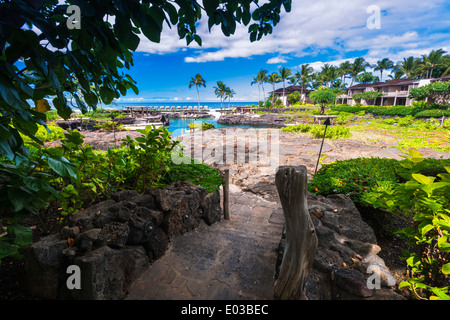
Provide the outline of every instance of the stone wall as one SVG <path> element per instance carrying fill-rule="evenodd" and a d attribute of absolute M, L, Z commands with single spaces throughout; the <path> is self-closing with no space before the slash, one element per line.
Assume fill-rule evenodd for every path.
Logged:
<path fill-rule="evenodd" d="M 377 244 L 376 236 L 372 228 L 362 220 L 361 216 L 351 199 L 343 195 L 330 195 L 326 197 L 308 194 L 308 209 L 314 225 L 319 242 L 311 272 L 305 286 L 306 296 L 311 300 L 401 300 L 405 298 L 394 292 L 393 288 L 396 284 L 396 280 L 389 271 L 384 262 L 377 254 L 381 249 Z M 278 260 L 276 274 L 282 261 L 284 250 L 284 234 L 278 248 Z M 369 288 L 368 283 L 376 285 L 375 279 L 379 279 L 379 288 Z"/>
<path fill-rule="evenodd" d="M 132 190 L 121 191 L 112 195 L 112 199 L 104 201 L 77 213 L 70 218 L 59 234 L 50 235 L 31 245 L 24 254 L 26 275 L 26 288 L 29 293 L 39 298 L 48 299 L 120 299 L 126 296 L 128 287 L 145 269 L 151 261 L 162 256 L 166 250 L 170 239 L 173 235 L 185 233 L 198 227 L 201 222 L 212 224 L 222 219 L 219 192 L 208 194 L 205 189 L 186 182 L 177 182 L 164 189 L 151 189 L 144 195 Z M 69 277 L 67 269 L 71 264 L 80 267 L 81 288 L 68 290 L 66 282 Z"/>

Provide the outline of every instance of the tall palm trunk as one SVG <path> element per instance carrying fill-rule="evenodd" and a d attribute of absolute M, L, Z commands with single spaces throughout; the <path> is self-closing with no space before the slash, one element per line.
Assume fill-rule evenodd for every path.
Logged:
<path fill-rule="evenodd" d="M 196 85 L 198 100 L 198 106 L 200 110 L 200 105 L 199 92 L 198 85 Z"/>

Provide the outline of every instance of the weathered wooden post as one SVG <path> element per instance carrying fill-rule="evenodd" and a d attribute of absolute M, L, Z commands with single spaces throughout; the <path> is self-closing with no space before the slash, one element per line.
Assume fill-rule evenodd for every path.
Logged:
<path fill-rule="evenodd" d="M 229 169 L 225 169 L 223 173 L 223 178 L 224 182 L 223 189 L 223 199 L 224 215 L 224 219 L 226 220 L 230 220 L 229 205 Z"/>
<path fill-rule="evenodd" d="M 274 293 L 274 298 L 283 300 L 294 299 L 307 299 L 304 287 L 314 260 L 318 244 L 317 236 L 307 206 L 307 170 L 305 166 L 282 166 L 277 169 L 275 180 L 284 213 L 286 234 L 285 249 L 282 262 L 280 268 L 280 272 L 275 284 Z"/>

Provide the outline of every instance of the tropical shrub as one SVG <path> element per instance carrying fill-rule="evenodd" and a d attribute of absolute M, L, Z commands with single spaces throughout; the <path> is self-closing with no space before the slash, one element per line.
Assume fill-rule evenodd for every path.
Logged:
<path fill-rule="evenodd" d="M 208 122 L 203 122 L 201 128 L 203 130 L 215 129 L 215 126 L 212 124 Z"/>
<path fill-rule="evenodd" d="M 366 192 L 370 191 L 372 187 L 376 186 L 382 182 L 386 182 L 393 183 L 399 181 L 395 173 L 395 168 L 399 167 L 398 160 L 382 158 L 356 158 L 347 160 L 339 161 L 323 165 L 314 175 L 308 185 L 309 191 L 316 194 L 320 194 L 326 196 L 332 194 L 346 194 L 356 203 L 361 203 L 361 196 Z"/>
<path fill-rule="evenodd" d="M 403 127 L 409 126 L 413 124 L 414 122 L 414 117 L 410 115 L 408 115 L 404 117 L 396 117 L 395 119 L 398 125 L 398 126 Z"/>
<path fill-rule="evenodd" d="M 310 132 L 313 138 L 323 138 L 323 137 L 325 133 L 325 138 L 332 139 L 344 139 L 350 137 L 351 133 L 349 128 L 342 126 L 333 126 L 327 127 L 326 132 L 325 131 L 325 126 L 319 125 L 315 125 L 311 126 Z"/>
<path fill-rule="evenodd" d="M 335 120 L 337 123 L 343 125 L 343 124 L 347 124 L 349 120 L 353 117 L 353 114 L 346 112 L 340 112 L 336 119 Z"/>
<path fill-rule="evenodd" d="M 283 105 L 283 103 L 281 99 L 282 98 L 278 98 L 274 101 L 276 102 L 274 103 L 276 107 L 279 107 Z"/>
<path fill-rule="evenodd" d="M 200 123 L 193 123 L 189 124 L 189 128 L 192 129 L 199 128 L 197 129 L 204 130 L 215 129 L 215 126 L 211 123 L 207 122 L 204 122 Z"/>
<path fill-rule="evenodd" d="M 220 171 L 202 163 L 199 164 L 195 163 L 182 163 L 178 165 L 174 164 L 171 165 L 167 175 L 163 181 L 164 183 L 169 184 L 173 182 L 182 181 L 188 181 L 194 185 L 198 185 L 206 189 L 207 192 L 210 193 L 218 191 L 223 182 Z"/>
<path fill-rule="evenodd" d="M 301 93 L 297 91 L 292 92 L 294 93 L 288 94 L 288 101 L 289 101 L 291 105 L 293 105 L 300 101 L 301 97 Z"/>
<path fill-rule="evenodd" d="M 171 153 L 175 146 L 181 142 L 177 141 L 172 141 L 169 131 L 163 127 L 158 128 L 147 126 L 146 128 L 137 130 L 142 136 L 133 139 L 128 136 L 123 141 L 123 145 L 129 149 L 129 159 L 133 161 L 134 173 L 133 181 L 131 187 L 139 192 L 144 193 L 148 187 L 157 187 L 159 183 L 164 177 L 169 170 L 169 166 L 171 162 Z"/>
<path fill-rule="evenodd" d="M 443 116 L 450 116 L 450 110 L 431 109 L 427 110 L 425 110 L 418 112 L 414 115 L 417 118 L 439 118 Z"/>
<path fill-rule="evenodd" d="M 348 138 L 351 134 L 350 129 L 342 126 L 331 126 L 327 127 L 327 131 L 325 132 L 325 126 L 321 125 L 299 124 L 297 125 L 288 126 L 282 128 L 282 131 L 291 132 L 295 133 L 300 132 L 304 133 L 309 132 L 313 138 L 323 138 L 324 134 L 325 133 L 325 138 L 334 139 Z"/>
<path fill-rule="evenodd" d="M 309 132 L 310 130 L 312 125 L 306 124 L 296 124 L 298 125 L 293 125 L 285 127 L 282 128 L 282 131 L 289 132 L 304 132 L 302 133 Z"/>
<path fill-rule="evenodd" d="M 353 95 L 353 99 L 361 99 L 374 103 L 377 98 L 382 97 L 385 95 L 385 94 L 379 91 L 363 91 L 365 92 L 358 93 Z"/>
<path fill-rule="evenodd" d="M 109 131 L 118 130 L 125 130 L 125 129 L 122 125 L 110 120 L 105 120 L 107 121 L 102 121 L 97 123 L 95 126 L 101 130 Z"/>
<path fill-rule="evenodd" d="M 30 213 L 36 214 L 43 223 L 42 228 L 46 231 L 45 212 L 50 203 L 57 204 L 62 222 L 85 206 L 109 197 L 115 191 L 125 189 L 135 189 L 143 193 L 149 187 L 163 186 L 178 179 L 186 179 L 191 173 L 191 182 L 204 186 L 208 191 L 216 190 L 221 183 L 217 177 L 218 171 L 203 165 L 198 165 L 183 167 L 175 167 L 171 161 L 171 152 L 178 141 L 172 141 L 166 128 L 147 128 L 139 131 L 142 135 L 134 139 L 127 136 L 121 148 L 105 151 L 94 151 L 90 145 L 84 143 L 84 137 L 76 130 L 69 130 L 64 135 L 61 146 L 53 148 L 42 148 L 36 143 L 30 143 L 31 151 L 28 158 L 18 157 L 13 161 L 4 158 L 0 163 L 0 200 L 2 204 L 0 211 L 0 225 L 6 226 L 7 236 L 0 238 L 0 259 L 9 256 L 18 256 L 21 249 L 31 244 L 31 230 L 20 225 L 21 220 Z M 168 174 L 173 166 L 174 173 L 170 176 Z"/>
<path fill-rule="evenodd" d="M 355 114 L 362 111 L 378 116 L 406 116 L 410 115 L 416 117 L 435 117 L 450 116 L 450 110 L 445 110 L 446 106 L 436 104 L 426 105 L 423 103 L 416 103 L 411 106 L 357 106 L 341 105 L 331 106 L 331 110 L 335 112 L 346 112 Z"/>
<path fill-rule="evenodd" d="M 47 124 L 47 129 L 43 126 L 39 125 L 35 135 L 36 138 L 43 142 L 47 142 L 57 140 L 64 138 L 64 129 L 56 125 Z M 29 143 L 33 141 L 32 139 L 25 135 L 21 135 L 24 141 L 24 143 Z"/>
<path fill-rule="evenodd" d="M 396 233 L 408 240 L 409 245 L 414 245 L 415 250 L 403 252 L 405 260 L 412 272 L 412 277 L 400 283 L 399 288 L 405 288 L 409 289 L 413 297 L 420 299 L 439 299 L 450 300 L 448 276 L 450 271 L 450 167 L 446 167 L 446 173 L 428 176 L 418 173 L 423 166 L 423 155 L 411 149 L 405 161 L 400 163 L 407 173 L 403 176 L 408 180 L 405 182 L 392 184 L 382 189 L 378 188 L 363 196 L 363 201 L 371 204 L 376 208 L 381 208 L 391 213 L 407 217 L 412 217 L 413 224 L 402 229 Z"/>
<path fill-rule="evenodd" d="M 323 114 L 326 106 L 334 103 L 338 94 L 334 89 L 329 88 L 325 87 L 322 87 L 317 90 L 313 91 L 309 94 L 309 98 L 316 103 L 320 105 L 321 110 L 321 114 Z"/>

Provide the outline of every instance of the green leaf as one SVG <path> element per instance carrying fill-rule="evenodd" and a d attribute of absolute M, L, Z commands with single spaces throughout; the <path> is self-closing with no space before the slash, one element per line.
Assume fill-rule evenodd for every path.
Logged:
<path fill-rule="evenodd" d="M 17 245 L 9 243 L 3 239 L 0 238 L 0 259 L 10 256 L 13 256 L 18 254 L 18 250 L 19 248 Z"/>
<path fill-rule="evenodd" d="M 165 8 L 169 15 L 170 21 L 173 25 L 176 25 L 178 21 L 178 14 L 176 9 L 172 4 L 168 3 L 166 3 L 165 6 Z"/>
<path fill-rule="evenodd" d="M 58 111 L 58 115 L 65 119 L 68 119 L 72 113 L 72 109 L 68 106 L 67 101 L 64 97 L 63 95 L 57 97 L 52 100 L 53 104 L 57 110 Z"/>
<path fill-rule="evenodd" d="M 203 5 L 208 16 L 211 16 L 214 12 L 219 6 L 219 0 L 203 0 Z"/>
<path fill-rule="evenodd" d="M 7 230 L 8 234 L 15 235 L 15 238 L 14 243 L 23 248 L 31 244 L 32 242 L 32 231 L 30 228 L 17 224 L 13 224 L 8 226 Z"/>
<path fill-rule="evenodd" d="M 433 182 L 435 178 L 431 177 L 428 177 L 421 174 L 412 174 L 412 177 L 417 181 L 422 184 L 428 185 L 432 183 L 434 183 Z"/>
<path fill-rule="evenodd" d="M 33 194 L 25 188 L 23 187 L 11 187 L 13 188 L 8 188 L 8 198 L 11 203 L 12 203 L 15 212 L 18 212 L 27 207 L 27 206 L 31 201 L 33 198 Z"/>
<path fill-rule="evenodd" d="M 442 272 L 445 274 L 450 274 L 450 263 L 448 263 L 442 266 Z"/>
<path fill-rule="evenodd" d="M 11 83 L 9 79 L 5 78 L 1 73 L 0 75 L 0 95 L 10 107 L 20 111 L 28 109 L 29 107 L 26 103 L 21 100 L 19 95 L 17 91 Z"/>
<path fill-rule="evenodd" d="M 61 176 L 64 177 L 69 177 L 69 176 L 75 179 L 77 179 L 76 165 L 73 164 L 68 160 L 64 157 L 49 156 L 48 159 L 48 163 L 51 169 Z"/>
<path fill-rule="evenodd" d="M 441 289 L 433 287 L 431 287 L 431 291 L 436 295 L 438 299 L 432 296 L 431 298 L 430 296 L 430 300 L 446 300 L 450 300 L 450 296 L 449 296 L 442 291 Z"/>
<path fill-rule="evenodd" d="M 423 237 L 427 232 L 428 232 L 434 229 L 435 227 L 431 224 L 427 224 L 427 225 L 423 227 L 421 231 Z"/>

